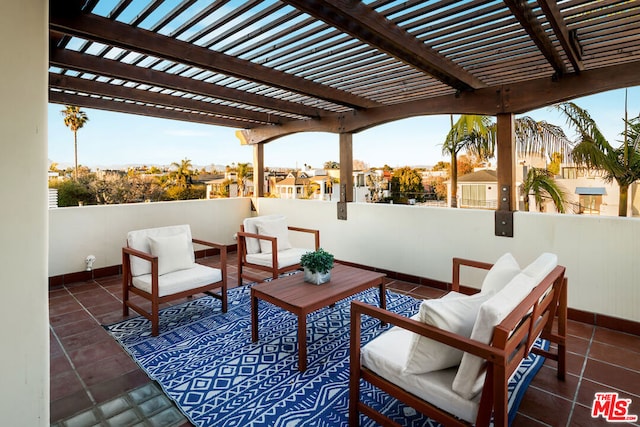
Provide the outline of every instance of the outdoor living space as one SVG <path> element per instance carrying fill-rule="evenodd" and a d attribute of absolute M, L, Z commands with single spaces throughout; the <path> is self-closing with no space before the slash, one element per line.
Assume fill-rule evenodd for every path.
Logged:
<path fill-rule="evenodd" d="M 618 392 L 621 398 L 631 399 L 630 413 L 638 413 L 636 400 L 640 398 L 640 367 L 637 363 L 640 347 L 637 322 L 614 312 L 634 304 L 633 277 L 636 266 L 616 270 L 617 261 L 610 249 L 613 238 L 634 256 L 633 235 L 637 235 L 638 221 L 574 217 L 567 223 L 561 215 L 517 214 L 516 233 L 511 239 L 493 236 L 491 212 L 398 206 L 350 205 L 348 223 L 335 219 L 336 203 L 259 199 L 256 206 L 260 214 L 286 214 L 289 223 L 321 230 L 321 245 L 342 261 L 386 272 L 387 291 L 408 294 L 416 298 L 437 298 L 446 293 L 446 283 L 451 282 L 451 258 L 456 256 L 493 262 L 504 252 L 511 251 L 523 266 L 542 251 L 553 251 L 567 268 L 569 299 L 568 375 L 565 382 L 556 380 L 553 362 L 547 361 L 527 390 L 513 425 L 605 425 L 604 419 L 591 419 L 591 409 L 595 392 Z M 190 217 L 194 236 L 226 242 L 233 251 L 233 235 L 244 218 L 252 215 L 250 199 L 239 199 L 57 209 L 51 211 L 52 271 L 75 271 L 70 265 L 80 265 L 83 259 L 84 241 L 101 242 L 93 248 L 97 259 L 94 272 L 53 275 L 59 283 L 53 283 L 49 293 L 51 336 L 51 423 L 69 419 L 105 416 L 96 409 L 103 405 L 111 410 L 111 416 L 149 418 L 151 425 L 189 425 L 187 421 L 102 326 L 122 320 L 121 277 L 117 270 L 119 252 L 127 230 L 140 226 L 139 217 L 147 218 L 143 223 L 150 226 L 173 224 Z M 236 287 L 237 271 L 235 252 L 230 252 L 228 259 L 229 287 Z M 217 267 L 218 256 L 208 256 L 197 261 Z M 93 226 L 106 216 L 110 217 L 109 230 Z M 136 407 L 135 394 L 143 392 L 142 405 Z M 423 225 L 434 222 L 442 226 L 426 230 Z M 92 279 L 81 276 L 101 273 L 108 275 Z M 615 271 L 616 280 L 602 277 Z M 596 246 L 594 240 L 609 235 Z M 574 236 L 581 236 L 578 248 Z M 487 230 L 481 230 L 480 224 L 487 224 Z M 391 221 L 389 214 L 401 219 Z M 607 272 L 597 274 L 605 265 Z M 68 227 L 72 224 L 84 224 L 75 228 Z M 467 277 L 471 285 L 476 277 Z M 607 309 L 607 300 L 615 309 Z M 581 232 L 587 226 L 589 233 Z"/>
<path fill-rule="evenodd" d="M 108 422 L 125 418 L 144 420 L 155 426 L 186 426 L 191 425 L 175 406 L 104 330 L 101 325 L 121 320 L 121 275 L 113 275 L 52 288 L 49 292 L 51 327 L 51 423 L 56 426 L 75 425 L 92 425 L 100 420 Z M 606 425 L 605 421 L 591 418 L 591 407 L 595 392 L 617 390 L 623 398 L 640 399 L 639 376 L 640 337 L 577 321 L 569 321 L 568 374 L 565 382 L 559 382 L 555 377 L 554 362 L 548 362 L 538 373 L 529 387 L 519 409 L 513 426 L 541 426 Z M 392 292 L 406 293 L 416 298 L 439 298 L 445 290 L 398 279 L 390 272 L 386 288 Z M 230 286 L 235 286 L 235 263 L 232 257 L 228 265 Z M 214 256 L 198 260 L 207 265 L 218 266 L 218 258 Z M 133 400 L 137 393 L 143 393 L 139 401 Z M 111 412 L 102 412 L 104 408 L 110 408 Z"/>
<path fill-rule="evenodd" d="M 441 296 L 450 280 L 453 256 L 490 262 L 509 251 L 525 266 L 543 252 L 553 252 L 566 269 L 570 326 L 568 376 L 564 383 L 555 379 L 551 366 L 544 367 L 527 390 L 515 425 L 606 425 L 606 419 L 589 416 L 597 392 L 620 400 L 627 415 L 638 415 L 640 331 L 640 244 L 640 221 L 633 218 L 525 213 L 516 210 L 515 116 L 579 97 L 640 85 L 640 18 L 637 1 L 405 1 L 263 1 L 229 2 L 142 0 L 28 0 L 2 3 L 0 29 L 4 43 L 0 83 L 3 162 L 0 174 L 2 203 L 0 277 L 4 299 L 0 340 L 3 385 L 0 413 L 7 424 L 20 427 L 45 426 L 101 405 L 116 426 L 129 416 L 146 417 L 143 425 L 183 425 L 186 421 L 101 325 L 121 320 L 122 306 L 118 292 L 125 235 L 131 230 L 187 223 L 198 238 L 225 244 L 233 254 L 234 236 L 244 218 L 255 215 L 284 214 L 291 225 L 320 229 L 321 245 L 339 260 L 388 273 L 388 287 L 422 296 Z M 254 182 L 264 182 L 265 146 L 294 133 L 325 132 L 335 139 L 340 165 L 340 202 L 265 198 L 260 184 L 252 198 L 110 205 L 52 209 L 47 208 L 48 102 L 232 128 L 244 146 L 253 148 Z M 353 203 L 353 137 L 381 124 L 417 116 L 477 114 L 496 117 L 497 183 L 501 193 L 498 211 Z M 88 414 L 70 425 L 97 425 Z M 471 274 L 463 280 L 476 288 L 480 278 Z M 402 140 L 390 139 L 389 150 L 402 148 Z M 88 255 L 96 256 L 91 271 L 85 271 Z M 613 415 L 598 405 L 599 415 Z M 202 261 L 217 263 L 213 254 Z"/>

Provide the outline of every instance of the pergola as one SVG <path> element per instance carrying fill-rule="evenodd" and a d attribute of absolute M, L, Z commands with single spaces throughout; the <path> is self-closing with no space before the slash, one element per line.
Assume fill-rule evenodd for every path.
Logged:
<path fill-rule="evenodd" d="M 394 0 L 361 1 L 353 0 L 229 0 L 207 1 L 185 0 L 52 0 L 50 6 L 50 41 L 49 102 L 237 128 L 242 143 L 254 146 L 254 181 L 264 181 L 264 144 L 291 133 L 310 131 L 339 133 L 341 174 L 341 202 L 352 201 L 352 134 L 380 124 L 412 116 L 438 114 L 479 114 L 497 116 L 500 202 L 496 218 L 496 234 L 509 235 L 510 212 L 515 211 L 514 144 L 514 115 L 581 96 L 640 84 L 640 0 L 492 0 L 438 1 Z M 256 185 L 258 197 L 262 195 L 262 186 Z"/>

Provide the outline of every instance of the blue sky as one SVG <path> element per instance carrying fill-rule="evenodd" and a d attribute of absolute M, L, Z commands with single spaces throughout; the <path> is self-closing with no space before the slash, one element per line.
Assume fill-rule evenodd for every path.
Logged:
<path fill-rule="evenodd" d="M 83 108 L 90 120 L 78 133 L 78 160 L 81 165 L 103 168 L 129 164 L 168 165 L 186 158 L 191 160 L 194 165 L 205 166 L 252 162 L 253 150 L 248 146 L 241 146 L 233 128 L 194 124 Z M 361 160 L 372 167 L 387 164 L 393 167 L 421 165 L 432 165 L 447 158 L 442 157 L 442 143 L 451 125 L 448 116 L 423 116 L 386 124 L 353 135 L 353 159 Z M 271 167 L 303 167 L 305 163 L 320 168 L 326 161 L 339 161 L 338 134 L 318 133 L 303 133 L 281 138 L 265 146 L 265 164 Z M 616 146 L 623 130 L 624 104 L 624 89 L 573 100 L 581 107 L 589 111 L 608 140 Z M 62 105 L 49 104 L 48 132 L 49 148 L 48 159 L 64 166 L 73 165 L 73 134 L 63 124 Z M 565 120 L 556 110 L 545 108 L 529 112 L 527 116 L 562 126 L 571 140 L 575 137 L 574 132 L 566 126 Z M 629 117 L 639 116 L 640 110 L 640 86 L 628 89 L 628 105 Z"/>

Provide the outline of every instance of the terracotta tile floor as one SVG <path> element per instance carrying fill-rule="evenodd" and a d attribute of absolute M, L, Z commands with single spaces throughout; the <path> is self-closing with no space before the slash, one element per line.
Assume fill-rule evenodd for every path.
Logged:
<path fill-rule="evenodd" d="M 50 314 L 51 425 L 56 427 L 107 426 L 190 426 L 188 422 L 171 402 L 105 331 L 101 325 L 121 321 L 121 275 L 77 283 L 50 290 L 49 296 Z M 586 426 L 609 425 L 603 418 L 593 419 L 590 411 L 595 392 L 618 392 L 620 397 L 630 399 L 629 414 L 640 415 L 640 337 L 576 322 L 569 322 L 568 375 L 565 382 L 558 381 L 555 376 L 554 362 L 548 361 L 530 385 L 520 406 L 513 426 Z M 387 288 L 421 298 L 440 297 L 445 292 L 405 282 L 389 280 Z M 228 267 L 230 288 L 238 282 L 233 258 Z M 214 256 L 198 262 L 214 266 L 219 262 Z"/>

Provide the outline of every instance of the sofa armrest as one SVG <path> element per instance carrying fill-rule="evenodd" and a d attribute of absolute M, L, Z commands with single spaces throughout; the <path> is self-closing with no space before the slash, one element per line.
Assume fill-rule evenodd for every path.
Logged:
<path fill-rule="evenodd" d="M 315 246 L 315 250 L 318 250 L 320 246 L 319 241 L 319 230 L 315 229 L 302 228 L 300 227 L 288 226 L 289 231 L 302 232 L 314 234 Z"/>
<path fill-rule="evenodd" d="M 148 253 L 128 247 L 122 247 L 123 265 L 123 283 L 125 284 L 129 283 L 132 277 L 131 270 L 131 264 L 130 257 L 135 256 L 151 262 L 152 288 L 152 293 L 157 296 L 158 290 L 158 276 L 159 266 L 158 257 Z"/>
<path fill-rule="evenodd" d="M 460 286 L 460 267 L 464 266 L 467 267 L 482 269 L 486 270 L 490 270 L 493 265 L 492 263 L 483 262 L 467 259 L 453 257 L 452 287 L 451 290 L 459 292 Z"/>
<path fill-rule="evenodd" d="M 224 249 L 226 252 L 226 245 L 225 245 L 218 243 L 192 238 L 192 242 L 201 245 L 219 249 L 222 250 Z"/>
<path fill-rule="evenodd" d="M 218 249 L 220 253 L 220 261 L 221 269 L 226 277 L 227 252 L 227 246 L 223 244 L 203 240 L 194 238 L 192 238 L 192 242 L 203 246 L 207 246 L 213 248 Z"/>
<path fill-rule="evenodd" d="M 492 362 L 499 362 L 504 360 L 505 354 L 499 349 L 472 339 L 444 330 L 381 308 L 358 301 L 351 301 L 351 319 L 352 333 L 355 324 L 360 325 L 360 316 L 364 314 L 378 319 L 382 322 L 386 322 L 450 346 Z"/>
<path fill-rule="evenodd" d="M 238 241 L 239 243 L 238 248 L 238 252 L 239 260 L 241 257 L 244 263 L 246 260 L 246 238 L 255 238 L 261 240 L 266 240 L 271 242 L 272 249 L 271 253 L 272 257 L 272 266 L 277 267 L 278 265 L 277 238 L 272 236 L 260 235 L 260 234 L 244 232 L 245 231 L 238 231 L 237 234 Z"/>
<path fill-rule="evenodd" d="M 152 262 L 155 260 L 157 262 L 158 257 L 148 253 L 142 251 L 127 247 L 123 247 L 122 249 L 123 255 L 135 256 L 146 260 Z"/>

